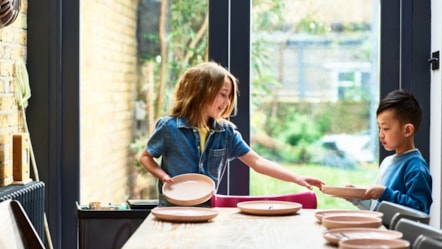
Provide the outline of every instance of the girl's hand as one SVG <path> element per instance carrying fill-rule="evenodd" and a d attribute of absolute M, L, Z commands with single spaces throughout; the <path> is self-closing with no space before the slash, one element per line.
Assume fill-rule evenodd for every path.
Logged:
<path fill-rule="evenodd" d="M 164 183 L 169 182 L 173 182 L 173 178 L 172 178 L 167 174 L 165 174 L 160 180 Z"/>
<path fill-rule="evenodd" d="M 308 176 L 301 176 L 297 179 L 296 183 L 309 189 L 310 190 L 312 190 L 313 186 L 315 186 L 321 190 L 322 190 L 322 186 L 326 184 L 321 180 L 317 178 Z"/>

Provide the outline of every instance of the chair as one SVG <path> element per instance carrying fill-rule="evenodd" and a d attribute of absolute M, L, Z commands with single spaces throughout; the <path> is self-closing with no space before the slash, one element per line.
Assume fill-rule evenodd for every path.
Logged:
<path fill-rule="evenodd" d="M 383 225 L 390 229 L 394 228 L 397 222 L 402 218 L 410 219 L 411 220 L 418 221 L 422 223 L 429 224 L 430 217 L 427 213 L 408 207 L 398 204 L 386 201 L 382 201 L 378 206 L 377 211 L 383 213 L 382 221 Z"/>
<path fill-rule="evenodd" d="M 6 200 L 1 202 L 0 203 L 0 224 L 1 228 L 0 239 L 0 248 L 7 248 L 22 249 L 26 248 L 33 249 L 44 249 L 45 247 L 21 205 L 18 201 L 14 200 Z"/>
<path fill-rule="evenodd" d="M 397 231 L 402 232 L 403 236 L 402 238 L 410 242 L 410 245 L 418 244 L 423 244 L 434 243 L 429 238 L 441 240 L 442 238 L 442 230 L 438 228 L 416 221 L 411 220 L 406 218 L 401 218 L 397 223 L 395 227 L 392 228 Z M 426 238 L 419 238 L 422 234 Z M 416 248 L 414 245 L 412 248 Z M 426 247 L 421 247 L 422 248 L 428 248 Z M 441 246 L 437 248 L 442 248 Z"/>
<path fill-rule="evenodd" d="M 421 234 L 416 239 L 413 245 L 412 244 L 412 248 L 417 249 L 441 249 L 442 247 L 442 238 L 435 238 L 431 237 Z"/>
<path fill-rule="evenodd" d="M 211 207 L 236 207 L 237 203 L 245 201 L 268 200 L 287 201 L 296 202 L 302 204 L 304 209 L 317 209 L 317 200 L 315 192 L 309 191 L 305 191 L 307 192 L 293 193 L 289 194 L 269 195 L 254 196 L 230 195 L 224 195 L 216 194 L 212 196 L 211 201 Z"/>

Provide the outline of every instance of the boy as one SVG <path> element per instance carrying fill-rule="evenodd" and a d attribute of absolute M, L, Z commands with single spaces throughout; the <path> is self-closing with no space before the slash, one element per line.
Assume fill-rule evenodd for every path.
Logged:
<path fill-rule="evenodd" d="M 383 160 L 380 166 L 375 185 L 367 189 L 361 200 L 357 199 L 349 200 L 354 204 L 362 209 L 376 210 L 379 203 L 384 200 L 406 206 L 429 213 L 430 207 L 432 203 L 432 178 L 430 174 L 428 165 L 418 149 L 414 146 L 414 137 L 419 127 L 421 121 L 422 113 L 421 107 L 415 97 L 410 93 L 404 90 L 394 90 L 387 95 L 380 103 L 377 110 L 377 121 L 379 129 L 379 138 L 382 145 L 387 151 L 395 151 L 395 154 L 387 157 Z"/>

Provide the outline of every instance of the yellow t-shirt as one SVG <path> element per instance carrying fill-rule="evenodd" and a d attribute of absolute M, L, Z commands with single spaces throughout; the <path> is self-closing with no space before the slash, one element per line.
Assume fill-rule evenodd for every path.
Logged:
<path fill-rule="evenodd" d="M 200 137 L 200 142 L 201 152 L 204 151 L 206 141 L 209 133 L 209 129 L 207 128 L 198 128 L 199 133 Z"/>

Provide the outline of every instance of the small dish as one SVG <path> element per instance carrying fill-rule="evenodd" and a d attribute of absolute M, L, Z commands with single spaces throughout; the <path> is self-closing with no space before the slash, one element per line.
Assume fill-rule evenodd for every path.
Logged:
<path fill-rule="evenodd" d="M 352 228 L 341 228 L 331 229 L 323 233 L 323 237 L 331 244 L 337 245 L 341 239 L 398 239 L 402 238 L 403 234 L 401 232 L 392 230 L 386 230 L 375 228 L 361 228 L 356 227 Z"/>
<path fill-rule="evenodd" d="M 315 212 L 315 218 L 320 222 L 321 222 L 323 217 L 327 216 L 338 215 L 364 215 L 382 218 L 383 217 L 383 213 L 382 212 L 366 210 L 340 210 L 336 209 L 338 210 L 323 210 Z"/>
<path fill-rule="evenodd" d="M 369 239 L 365 238 L 367 239 L 356 239 L 340 240 L 339 243 L 339 249 L 380 249 L 378 248 L 387 249 L 407 249 L 410 247 L 410 243 L 406 240 L 400 239 Z"/>
<path fill-rule="evenodd" d="M 302 207 L 302 204 L 294 202 L 284 201 L 280 201 L 265 200 L 261 201 L 251 201 L 239 202 L 237 206 L 240 211 L 244 213 L 258 215 L 288 215 L 297 213 Z"/>
<path fill-rule="evenodd" d="M 168 182 L 163 185 L 162 192 L 168 202 L 181 206 L 192 206 L 200 204 L 205 202 L 209 200 L 213 194 L 215 186 L 214 181 L 209 177 L 202 174 L 192 173 L 184 174 L 173 177 L 173 182 Z"/>
<path fill-rule="evenodd" d="M 361 198 L 364 194 L 366 190 L 366 188 L 346 187 L 337 187 L 323 186 L 321 191 L 325 194 L 332 196 L 344 198 Z"/>
<path fill-rule="evenodd" d="M 177 222 L 202 222 L 211 220 L 218 215 L 218 211 L 210 208 L 194 207 L 157 207 L 153 209 L 152 208 L 151 212 L 157 219 L 166 221 Z"/>
<path fill-rule="evenodd" d="M 374 228 L 378 228 L 380 227 L 382 223 L 382 219 L 378 217 L 369 216 L 365 215 L 336 215 L 334 216 L 326 216 L 322 218 L 322 224 L 328 229 L 340 228 L 359 227 Z"/>

